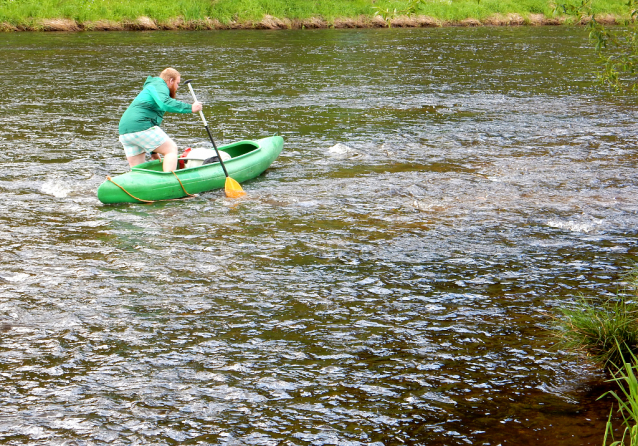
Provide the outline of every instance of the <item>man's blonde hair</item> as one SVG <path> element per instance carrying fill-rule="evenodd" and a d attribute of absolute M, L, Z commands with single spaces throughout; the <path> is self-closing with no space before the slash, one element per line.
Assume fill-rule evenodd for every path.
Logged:
<path fill-rule="evenodd" d="M 167 84 L 170 79 L 176 79 L 181 76 L 179 72 L 173 68 L 170 68 L 170 67 L 165 69 L 161 72 L 159 77 L 163 79 Z"/>

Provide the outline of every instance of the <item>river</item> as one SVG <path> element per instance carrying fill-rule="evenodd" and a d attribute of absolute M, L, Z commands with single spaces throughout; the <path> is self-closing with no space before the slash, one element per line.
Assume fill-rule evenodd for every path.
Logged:
<path fill-rule="evenodd" d="M 637 257 L 638 185 L 635 175 L 636 98 L 608 95 L 595 86 L 594 59 L 584 28 L 554 27 L 420 29 L 157 32 L 13 33 L 0 35 L 0 60 L 4 79 L 0 121 L 0 444 L 438 445 L 600 445 L 612 400 L 595 401 L 607 389 L 600 371 L 556 346 L 551 327 L 554 316 L 580 296 L 612 296 Z M 263 175 L 242 185 L 248 195 L 235 201 L 214 190 L 193 199 L 150 204 L 102 205 L 94 192 L 105 177 L 129 170 L 116 134 L 119 117 L 149 75 L 155 75 L 171 65 L 192 81 L 218 145 L 277 134 L 284 136 L 284 152 Z M 167 114 L 163 127 L 182 148 L 211 145 L 197 115 Z M 190 102 L 187 88 L 181 88 L 177 98 Z"/>

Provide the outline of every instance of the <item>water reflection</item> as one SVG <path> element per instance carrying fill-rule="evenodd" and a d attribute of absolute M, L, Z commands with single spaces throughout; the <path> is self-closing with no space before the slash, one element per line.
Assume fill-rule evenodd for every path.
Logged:
<path fill-rule="evenodd" d="M 241 444 L 506 444 L 599 445 L 610 401 L 594 402 L 605 390 L 596 371 L 555 349 L 546 328 L 553 313 L 577 294 L 614 295 L 617 279 L 635 257 L 636 185 L 634 180 L 632 100 L 594 93 L 588 47 L 583 30 L 562 28 L 138 33 L 7 34 L 0 43 L 0 57 L 8 80 L 0 126 L 2 213 L 0 224 L 1 439 L 6 442 L 43 442 Z M 244 185 L 248 197 L 232 202 L 217 190 L 188 201 L 103 207 L 94 194 L 104 177 L 128 169 L 116 136 L 119 116 L 146 77 L 169 64 L 194 79 L 219 143 L 280 133 L 285 137 L 285 150 L 267 174 Z M 207 145 L 207 137 L 195 116 L 171 115 L 165 125 L 181 146 Z"/>

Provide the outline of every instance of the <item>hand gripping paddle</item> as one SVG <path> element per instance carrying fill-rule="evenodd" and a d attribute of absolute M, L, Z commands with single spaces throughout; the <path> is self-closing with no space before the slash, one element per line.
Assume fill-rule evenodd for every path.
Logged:
<path fill-rule="evenodd" d="M 225 189 L 226 196 L 230 198 L 237 198 L 246 195 L 238 182 L 231 178 L 230 178 L 221 156 L 217 148 L 203 113 L 200 109 L 199 114 L 214 148 L 225 175 L 226 176 Z M 191 84 L 192 80 L 188 80 L 183 83 L 187 84 L 195 102 L 198 102 Z"/>

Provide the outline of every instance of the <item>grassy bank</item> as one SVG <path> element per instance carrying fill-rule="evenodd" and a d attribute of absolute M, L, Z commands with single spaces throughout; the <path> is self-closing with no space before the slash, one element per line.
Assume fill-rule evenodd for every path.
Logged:
<path fill-rule="evenodd" d="M 554 14 L 555 4 L 550 0 L 326 0 L 319 1 L 289 0 L 138 0 L 134 2 L 117 0 L 0 0 L 0 31 L 55 30 L 103 30 L 168 29 L 295 28 L 414 26 L 432 26 L 463 25 L 467 26 L 490 25 L 557 24 L 563 23 L 567 17 Z M 607 17 L 608 21 L 624 21 L 628 18 L 625 0 L 595 0 L 594 8 L 596 12 Z"/>
<path fill-rule="evenodd" d="M 618 390 L 607 392 L 616 400 L 617 408 L 612 408 L 606 428 L 602 444 L 610 446 L 638 446 L 638 265 L 623 277 L 616 296 L 612 298 L 581 298 L 563 308 L 555 326 L 555 332 L 561 348 L 578 354 L 593 364 L 606 370 L 611 376 L 610 381 L 618 384 Z M 622 419 L 621 439 L 614 438 L 615 429 L 612 421 L 615 411 Z"/>
<path fill-rule="evenodd" d="M 599 367 L 612 371 L 616 370 L 626 360 L 638 354 L 638 265 L 621 277 L 616 296 L 612 298 L 584 297 L 579 298 L 570 304 L 566 304 L 561 310 L 561 316 L 557 320 L 555 327 L 555 333 L 559 341 L 559 346 L 563 349 L 577 353 Z"/>

